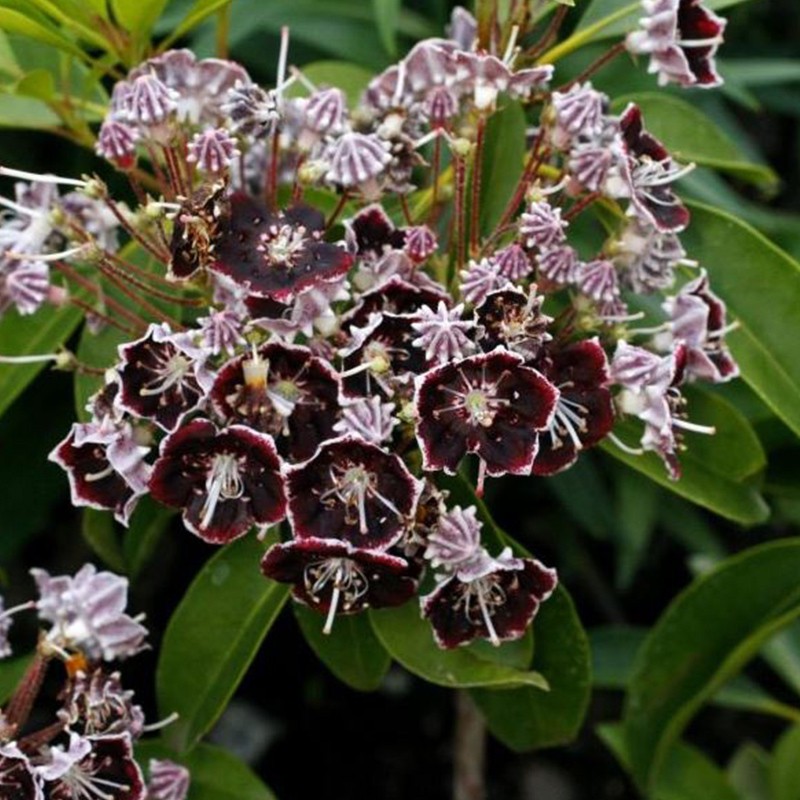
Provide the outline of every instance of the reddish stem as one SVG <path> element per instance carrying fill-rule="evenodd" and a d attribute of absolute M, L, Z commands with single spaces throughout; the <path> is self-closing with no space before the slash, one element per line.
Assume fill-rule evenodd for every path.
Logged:
<path fill-rule="evenodd" d="M 482 114 L 477 121 L 476 142 L 473 159 L 472 182 L 471 209 L 470 240 L 470 255 L 476 255 L 479 249 L 479 220 L 481 185 L 483 152 L 485 141 L 485 129 L 486 123 L 485 118 Z"/>
<path fill-rule="evenodd" d="M 433 178 L 432 191 L 432 195 L 431 214 L 429 219 L 429 223 L 436 212 L 436 207 L 438 203 L 438 187 L 441 165 L 441 136 L 436 136 L 434 142 L 434 147 L 432 161 L 432 174 Z"/>
<path fill-rule="evenodd" d="M 413 218 L 409 207 L 407 197 L 404 195 L 400 195 L 400 202 L 401 208 L 405 221 L 408 226 L 413 226 L 414 224 Z"/>
<path fill-rule="evenodd" d="M 163 264 L 168 264 L 171 259 L 171 253 L 160 251 L 157 246 L 139 233 L 128 221 L 123 214 L 114 200 L 107 193 L 102 198 L 125 231 L 150 254 Z"/>
<path fill-rule="evenodd" d="M 349 198 L 347 191 L 344 191 L 339 200 L 336 206 L 326 222 L 326 230 L 329 230 L 335 223 L 346 204 Z"/>
<path fill-rule="evenodd" d="M 559 92 L 566 92 L 569 88 L 586 80 L 592 76 L 608 63 L 626 50 L 625 42 L 624 40 L 617 43 L 594 61 L 581 72 L 566 84 L 558 89 Z"/>
<path fill-rule="evenodd" d="M 69 302 L 82 310 L 86 313 L 96 317 L 104 323 L 125 333 L 132 336 L 138 336 L 141 331 L 124 325 L 117 320 L 98 311 L 90 304 L 75 297 L 70 297 Z M 78 371 L 94 374 L 94 369 L 85 365 L 81 365 Z M 104 374 L 105 370 L 99 369 L 96 374 Z"/>
<path fill-rule="evenodd" d="M 462 156 L 454 155 L 455 183 L 454 212 L 455 221 L 456 257 L 456 266 L 458 271 L 464 266 L 466 238 L 465 223 L 466 225 L 465 212 L 466 177 L 466 161 Z"/>
<path fill-rule="evenodd" d="M 584 196 L 574 203 L 566 212 L 563 217 L 565 221 L 570 221 L 603 195 L 599 192 L 594 192 Z"/>
<path fill-rule="evenodd" d="M 569 8 L 565 5 L 559 5 L 552 17 L 549 24 L 538 41 L 524 53 L 526 59 L 533 61 L 545 52 L 557 35 Z"/>
<path fill-rule="evenodd" d="M 541 148 L 545 134 L 545 130 L 542 126 L 537 133 L 532 145 L 529 156 L 517 186 L 498 223 L 497 228 L 503 228 L 508 224 L 522 201 L 529 184 L 536 173 L 546 154 L 546 148 Z"/>
<path fill-rule="evenodd" d="M 7 723 L 15 727 L 18 732 L 25 724 L 40 690 L 46 674 L 50 659 L 44 656 L 37 651 L 32 662 L 24 674 L 5 709 L 4 714 Z"/>

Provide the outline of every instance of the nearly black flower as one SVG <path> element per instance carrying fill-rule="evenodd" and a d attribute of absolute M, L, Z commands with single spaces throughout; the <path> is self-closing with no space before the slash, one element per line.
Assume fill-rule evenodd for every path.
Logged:
<path fill-rule="evenodd" d="M 558 397 L 558 390 L 539 371 L 523 365 L 522 357 L 499 348 L 489 354 L 474 356 L 431 370 L 417 379 L 416 406 L 419 419 L 417 435 L 423 456 L 423 469 L 442 469 L 454 475 L 463 457 L 470 452 L 476 453 L 480 460 L 478 490 L 482 491 L 484 475 L 529 474 L 538 448 L 538 432 L 550 425 Z"/>
<path fill-rule="evenodd" d="M 287 300 L 302 290 L 320 283 L 333 281 L 345 274 L 352 264 L 353 257 L 337 244 L 325 242 L 322 238 L 325 224 L 323 214 L 309 207 L 297 207 L 275 212 L 270 211 L 262 203 L 238 191 L 230 199 L 230 212 L 219 221 L 219 234 L 215 242 L 215 260 L 211 268 L 244 286 L 254 295 L 281 300 Z"/>
<path fill-rule="evenodd" d="M 310 458 L 322 442 L 335 436 L 333 428 L 339 413 L 338 399 L 340 382 L 336 374 L 325 361 L 312 355 L 308 348 L 272 342 L 251 353 L 232 359 L 221 368 L 210 393 L 212 405 L 225 424 L 241 423 L 273 436 L 281 453 L 299 461 Z"/>
<path fill-rule="evenodd" d="M 293 595 L 295 599 L 322 613 L 328 613 L 323 633 L 330 633 L 336 614 L 354 614 L 369 608 L 378 608 L 402 605 L 416 592 L 418 571 L 404 559 L 384 552 L 355 547 L 348 541 L 326 538 L 306 538 L 272 546 L 262 559 L 261 568 L 264 575 L 276 581 L 294 584 Z"/>
<path fill-rule="evenodd" d="M 187 528 L 209 543 L 224 544 L 245 534 L 251 526 L 273 524 L 285 516 L 286 502 L 280 462 L 272 437 L 241 425 L 233 425 L 219 431 L 214 424 L 206 420 L 199 419 L 182 426 L 162 442 L 161 454 L 154 467 L 149 488 L 154 498 L 167 505 L 183 509 L 183 519 Z"/>
<path fill-rule="evenodd" d="M 539 363 L 541 369 L 559 390 L 559 396 L 551 423 L 540 435 L 540 448 L 532 469 L 534 475 L 550 475 L 565 469 L 577 460 L 580 451 L 597 443 L 612 429 L 614 420 L 610 392 L 607 387 L 609 380 L 607 357 L 596 339 L 581 341 L 564 346 L 547 348 Z"/>
<path fill-rule="evenodd" d="M 351 436 L 345 436 L 322 444 L 315 456 L 304 464 L 287 468 L 286 472 L 289 517 L 295 537 L 346 540 L 360 548 L 385 549 L 396 543 L 402 535 L 406 522 L 414 514 L 421 488 L 399 457 L 375 445 Z"/>
<path fill-rule="evenodd" d="M 422 614 L 431 621 L 436 640 L 440 647 L 448 649 L 467 644 L 477 638 L 489 639 L 494 645 L 519 638 L 525 633 L 541 603 L 551 595 L 557 584 L 556 572 L 531 558 L 514 558 L 508 550 L 496 558 L 486 558 L 482 571 L 464 580 L 456 573 L 442 582 L 428 595 L 421 599 Z"/>

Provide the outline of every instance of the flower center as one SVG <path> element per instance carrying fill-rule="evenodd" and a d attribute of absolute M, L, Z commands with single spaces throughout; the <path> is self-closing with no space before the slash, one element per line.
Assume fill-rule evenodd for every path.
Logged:
<path fill-rule="evenodd" d="M 201 520 L 200 527 L 205 528 L 211 523 L 219 500 L 240 499 L 244 492 L 244 486 L 240 473 L 240 466 L 237 457 L 232 454 L 224 453 L 215 455 L 205 485 L 206 493 L 206 499 L 201 510 Z"/>
<path fill-rule="evenodd" d="M 161 394 L 182 381 L 191 368 L 191 362 L 182 354 L 177 351 L 168 356 L 161 355 L 157 357 L 157 365 L 152 370 L 156 376 L 144 384 L 138 393 L 142 396 L 149 396 Z"/>
<path fill-rule="evenodd" d="M 454 611 L 461 611 L 466 617 L 470 624 L 474 626 L 484 624 L 493 645 L 499 646 L 501 642 L 493 625 L 492 618 L 499 608 L 507 602 L 507 594 L 501 585 L 497 574 L 491 574 L 486 576 L 464 583 L 453 605 Z"/>
<path fill-rule="evenodd" d="M 351 559 L 341 558 L 329 558 L 311 563 L 305 568 L 303 576 L 305 587 L 313 602 L 320 604 L 320 594 L 329 583 L 333 584 L 329 609 L 323 633 L 329 634 L 332 628 L 334 617 L 340 605 L 345 613 L 351 610 L 366 593 L 368 589 L 368 579 L 356 562 Z"/>
<path fill-rule="evenodd" d="M 272 265 L 278 265 L 290 267 L 295 265 L 306 248 L 307 232 L 304 226 L 295 227 L 285 224 L 280 226 L 274 225 L 269 228 L 268 232 L 261 234 L 260 243 L 257 248 L 262 253 L 265 260 Z"/>
<path fill-rule="evenodd" d="M 112 800 L 117 796 L 117 792 L 129 792 L 130 788 L 127 784 L 100 778 L 95 775 L 98 770 L 90 771 L 75 763 L 60 779 L 69 792 L 68 796 L 77 800 Z"/>

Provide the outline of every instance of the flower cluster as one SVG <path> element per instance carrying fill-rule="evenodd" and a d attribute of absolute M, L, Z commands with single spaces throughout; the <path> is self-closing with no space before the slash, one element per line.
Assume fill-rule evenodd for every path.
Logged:
<path fill-rule="evenodd" d="M 185 800 L 190 776 L 185 768 L 171 762 L 151 762 L 149 783 L 133 754 L 133 744 L 147 731 L 161 726 L 146 726 L 142 708 L 135 703 L 133 693 L 123 688 L 120 672 L 108 670 L 106 663 L 131 657 L 145 648 L 146 629 L 127 613 L 127 580 L 111 573 L 100 572 L 88 563 L 73 576 L 52 576 L 40 569 L 31 570 L 39 593 L 38 599 L 5 611 L 0 597 L 0 658 L 11 654 L 8 635 L 13 614 L 35 609 L 40 621 L 50 627 L 41 633 L 35 657 L 8 704 L 0 712 L 0 786 L 2 797 L 23 800 L 86 800 L 91 797 L 112 800 Z M 36 706 L 44 681 L 53 660 L 63 662 L 62 686 L 53 723 L 30 732 L 29 721 Z"/>
<path fill-rule="evenodd" d="M 118 83 L 96 145 L 99 154 L 157 196 L 130 212 L 96 179 L 77 181 L 85 221 L 69 216 L 67 244 L 92 249 L 79 270 L 65 254 L 53 259 L 65 287 L 86 286 L 85 269 L 96 268 L 116 291 L 80 298 L 96 327 L 111 325 L 131 333 L 86 412 L 50 456 L 68 472 L 74 503 L 111 510 L 125 524 L 144 493 L 180 511 L 187 529 L 209 543 L 223 544 L 286 519 L 287 538 L 267 551 L 260 567 L 268 578 L 293 584 L 294 598 L 324 614 L 329 632 L 337 615 L 407 602 L 436 571 L 435 589 L 420 601 L 440 645 L 450 648 L 480 637 L 496 643 L 521 636 L 539 605 L 555 588 L 555 574 L 534 559 L 486 553 L 473 509 L 448 508 L 435 478 L 476 467 L 478 495 L 491 476 L 549 476 L 572 466 L 585 450 L 606 439 L 633 453 L 656 452 L 677 479 L 684 432 L 708 430 L 689 420 L 682 389 L 689 381 L 726 381 L 738 372 L 725 344 L 725 305 L 710 291 L 706 274 L 687 258 L 679 238 L 690 217 L 672 186 L 687 171 L 647 129 L 635 104 L 613 115 L 609 98 L 584 78 L 558 86 L 552 66 L 529 63 L 512 37 L 500 53 L 477 46 L 475 19 L 459 8 L 447 38 L 426 39 L 369 83 L 355 108 L 337 86 L 317 86 L 281 61 L 277 87 L 264 91 L 235 63 L 172 50 L 147 61 Z M 695 0 L 646 1 L 646 32 L 628 41 L 683 84 L 709 84 L 722 23 Z M 480 212 L 486 125 L 506 103 L 521 103 L 534 123 L 527 162 L 500 218 L 487 228 Z M 20 198 L 8 230 L 19 233 L 67 204 L 52 194 L 52 182 L 33 182 L 17 196 L 50 193 L 27 218 Z M 116 252 L 94 220 L 103 207 L 130 241 L 163 269 L 147 271 Z M 601 204 L 605 227 L 591 246 L 571 236 L 571 225 Z M 656 295 L 663 311 L 646 327 L 633 327 L 636 295 Z M 639 420 L 640 443 L 634 448 L 612 431 L 624 416 Z M 28 261 L 47 257 L 48 236 L 28 247 Z M 683 51 L 690 78 L 675 66 Z M 134 312 L 119 294 L 140 298 Z"/>

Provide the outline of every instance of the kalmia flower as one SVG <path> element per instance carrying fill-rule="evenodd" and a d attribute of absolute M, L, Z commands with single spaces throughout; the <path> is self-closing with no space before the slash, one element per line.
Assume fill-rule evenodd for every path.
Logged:
<path fill-rule="evenodd" d="M 723 35 L 727 22 L 705 7 L 702 0 L 641 0 L 646 16 L 639 21 L 642 29 L 629 34 L 626 41 L 628 50 L 635 54 L 645 54 L 650 56 L 649 72 L 658 74 L 659 85 L 674 83 L 684 87 L 712 88 L 720 85 L 723 81 L 717 72 L 714 59 L 718 48 L 723 40 Z"/>
<path fill-rule="evenodd" d="M 339 138 L 330 155 L 329 168 L 326 174 L 327 181 L 343 188 L 357 188 L 367 197 L 377 196 L 381 193 L 375 179 L 385 171 L 392 158 L 383 142 L 375 135 L 350 132 Z"/>
<path fill-rule="evenodd" d="M 521 215 L 519 225 L 519 232 L 524 241 L 525 246 L 529 248 L 537 247 L 543 250 L 563 243 L 565 239 L 565 228 L 569 224 L 561 219 L 561 209 L 555 208 L 545 200 L 540 200 L 529 203 L 526 211 Z"/>
<path fill-rule="evenodd" d="M 222 544 L 243 536 L 254 525 L 269 525 L 284 518 L 286 505 L 283 481 L 280 473 L 281 463 L 271 437 L 245 426 L 233 425 L 221 430 L 207 420 L 197 419 L 184 425 L 164 440 L 150 480 L 150 490 L 153 497 L 166 505 L 183 509 L 183 520 L 187 528 L 209 543 Z"/>
<path fill-rule="evenodd" d="M 530 275 L 533 270 L 533 263 L 523 248 L 517 244 L 513 243 L 494 253 L 494 259 L 501 275 L 508 280 L 512 282 L 518 282 L 523 280 Z"/>
<path fill-rule="evenodd" d="M 226 171 L 235 158 L 240 155 L 236 142 L 225 129 L 215 129 L 210 127 L 196 134 L 189 143 L 187 147 L 187 162 L 195 165 L 200 172 L 216 175 Z"/>
<path fill-rule="evenodd" d="M 678 265 L 695 266 L 696 262 L 689 261 L 677 235 L 670 232 L 662 232 L 644 220 L 633 217 L 622 233 L 618 241 L 613 244 L 613 261 L 621 270 L 620 276 L 621 282 L 637 293 L 647 293 L 671 287 L 674 282 L 674 270 Z"/>
<path fill-rule="evenodd" d="M 352 263 L 352 257 L 337 245 L 323 241 L 324 217 L 319 211 L 306 207 L 297 207 L 274 213 L 255 200 L 237 191 L 231 198 L 229 215 L 220 221 L 220 233 L 215 243 L 216 259 L 212 266 L 213 270 L 243 285 L 254 295 L 282 300 L 287 300 L 300 291 L 318 284 L 335 280 L 347 272 Z"/>
<path fill-rule="evenodd" d="M 40 618 L 52 625 L 46 636 L 46 642 L 59 649 L 83 653 L 90 661 L 123 659 L 136 654 L 146 647 L 143 641 L 148 632 L 138 621 L 126 614 L 128 580 L 108 572 L 98 572 L 92 564 L 86 564 L 73 576 L 51 576 L 43 569 L 31 569 L 40 597 L 35 606 Z"/>
<path fill-rule="evenodd" d="M 537 284 L 531 284 L 527 295 L 521 290 L 510 287 L 489 293 L 484 301 L 476 310 L 476 318 L 478 325 L 478 340 L 482 349 L 488 353 L 498 347 L 503 347 L 522 356 L 527 360 L 535 358 L 544 343 L 552 338 L 547 329 L 553 319 L 542 313 L 541 308 L 544 298 L 537 294 Z"/>
<path fill-rule="evenodd" d="M 552 136 L 556 146 L 563 149 L 576 137 L 581 136 L 586 137 L 599 132 L 608 101 L 607 97 L 587 83 L 583 84 L 576 83 L 566 92 L 553 91 L 551 99 L 555 120 Z"/>
<path fill-rule="evenodd" d="M 431 621 L 436 640 L 440 647 L 449 649 L 468 644 L 476 638 L 488 639 L 496 646 L 503 642 L 520 638 L 526 631 L 539 607 L 554 592 L 557 582 L 555 571 L 544 567 L 538 560 L 514 558 L 509 551 L 504 551 L 498 558 L 485 558 L 480 570 L 462 578 L 458 571 L 443 581 L 429 594 L 421 599 L 422 614 Z"/>
<path fill-rule="evenodd" d="M 443 567 L 451 573 L 464 568 L 468 564 L 472 564 L 482 552 L 480 531 L 482 526 L 476 515 L 478 510 L 473 506 L 463 509 L 457 506 L 438 516 L 434 529 L 427 537 L 424 555 L 434 569 Z"/>
<path fill-rule="evenodd" d="M 485 300 L 489 293 L 503 287 L 507 280 L 498 262 L 494 259 L 483 258 L 479 261 L 470 261 L 467 269 L 460 272 L 461 279 L 460 288 L 464 301 L 478 307 Z"/>
<path fill-rule="evenodd" d="M 537 273 L 543 278 L 557 286 L 567 286 L 575 281 L 578 262 L 576 251 L 568 245 L 564 245 L 547 249 L 536 257 Z"/>
<path fill-rule="evenodd" d="M 354 546 L 349 540 L 309 537 L 282 544 L 273 545 L 261 561 L 263 575 L 276 581 L 294 584 L 293 595 L 295 599 L 328 616 L 322 632 L 330 634 L 336 614 L 354 614 L 369 608 L 391 607 L 403 604 L 413 595 L 417 587 L 416 573 L 405 559 L 381 551 Z"/>
<path fill-rule="evenodd" d="M 13 742 L 0 744 L 0 796 L 14 800 L 44 800 L 41 779 L 33 766 L 28 756 Z"/>
<path fill-rule="evenodd" d="M 416 314 L 412 327 L 419 335 L 412 341 L 412 345 L 424 349 L 427 362 L 432 365 L 444 364 L 456 359 L 462 358 L 474 349 L 474 345 L 467 335 L 475 326 L 474 322 L 462 319 L 464 308 L 463 303 L 449 310 L 443 301 L 440 301 L 435 312 L 430 306 L 422 306 Z"/>
<path fill-rule="evenodd" d="M 529 474 L 538 448 L 538 431 L 548 428 L 556 405 L 558 390 L 536 370 L 523 365 L 523 357 L 498 349 L 488 354 L 474 356 L 433 369 L 417 379 L 415 400 L 419 419 L 417 435 L 423 458 L 423 468 L 427 470 L 443 469 L 453 475 L 466 453 L 476 453 L 480 461 L 478 491 L 483 492 L 483 475 Z"/>
<path fill-rule="evenodd" d="M 373 444 L 380 444 L 391 438 L 393 428 L 398 424 L 398 420 L 394 415 L 395 403 L 383 403 L 380 397 L 376 395 L 369 398 L 348 398 L 343 401 L 341 418 L 333 425 L 333 430 L 341 435 L 353 435 Z"/>
<path fill-rule="evenodd" d="M 406 519 L 413 515 L 421 488 L 399 457 L 384 450 L 378 446 L 352 436 L 345 436 L 323 443 L 313 458 L 302 464 L 289 467 L 286 471 L 289 518 L 295 538 L 311 538 L 344 540 L 359 548 L 386 549 L 401 537 Z"/>

